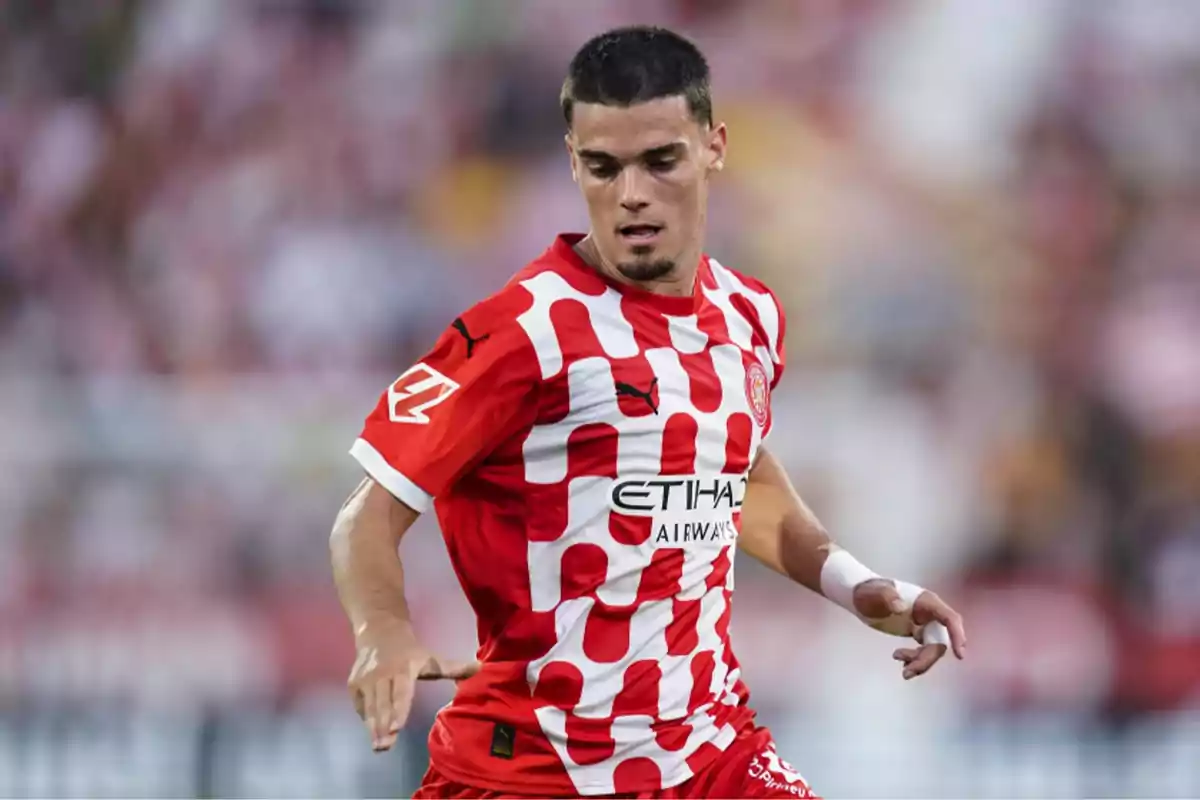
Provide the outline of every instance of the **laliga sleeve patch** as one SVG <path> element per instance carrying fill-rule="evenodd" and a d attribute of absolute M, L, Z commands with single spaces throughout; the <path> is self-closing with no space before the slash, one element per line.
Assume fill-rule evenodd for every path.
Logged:
<path fill-rule="evenodd" d="M 388 388 L 388 407 L 389 417 L 392 422 L 414 424 L 429 424 L 430 419 L 425 412 L 443 402 L 452 394 L 459 389 L 459 384 L 424 363 L 418 363 L 403 374 Z"/>

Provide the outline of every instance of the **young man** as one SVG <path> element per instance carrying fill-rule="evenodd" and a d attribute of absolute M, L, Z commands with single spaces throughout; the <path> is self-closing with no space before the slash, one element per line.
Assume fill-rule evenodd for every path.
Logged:
<path fill-rule="evenodd" d="M 562 235 L 502 290 L 456 318 L 426 357 L 387 388 L 351 451 L 369 475 L 343 506 L 330 540 L 335 578 L 359 648 L 349 690 L 378 750 L 391 747 L 408 714 L 416 679 L 456 679 L 457 695 L 439 714 L 430 736 L 431 765 L 418 796 L 812 796 L 803 779 L 777 755 L 769 731 L 756 725 L 728 638 L 735 547 L 843 606 L 875 627 L 925 643 L 895 652 L 908 678 L 925 672 L 951 645 L 961 659 L 965 640 L 959 616 L 933 594 L 913 585 L 879 578 L 833 544 L 763 443 L 772 430 L 770 396 L 784 369 L 784 317 L 772 292 L 702 253 L 709 180 L 725 163 L 726 129 L 712 120 L 707 62 L 690 42 L 666 30 L 628 27 L 589 41 L 572 60 L 561 98 L 572 170 L 589 209 L 590 233 Z M 454 568 L 478 619 L 478 663 L 451 665 L 416 641 L 405 601 L 398 541 L 433 502 Z"/>

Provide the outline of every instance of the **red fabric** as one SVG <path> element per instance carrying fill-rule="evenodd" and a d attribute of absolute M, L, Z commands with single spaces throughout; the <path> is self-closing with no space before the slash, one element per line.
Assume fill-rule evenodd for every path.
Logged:
<path fill-rule="evenodd" d="M 516 434 L 532 425 L 538 406 L 539 366 L 525 334 L 514 320 L 533 300 L 519 284 L 513 286 L 473 307 L 449 326 L 429 352 L 382 395 L 366 422 L 360 438 L 370 443 L 392 467 L 434 498 L 441 496 L 477 465 L 475 479 L 519 491 L 524 486 L 511 472 L 522 467 Z M 419 382 L 441 375 L 458 386 L 435 385 L 421 391 Z"/>
<path fill-rule="evenodd" d="M 777 768 L 772 758 L 775 754 L 775 746 L 768 729 L 760 727 L 749 731 L 701 772 L 684 783 L 670 789 L 635 793 L 607 795 L 616 798 L 799 798 L 820 800 L 803 778 L 798 777 L 787 762 L 780 762 L 781 769 Z M 474 799 L 550 797 L 544 794 L 518 794 L 480 788 L 449 779 L 431 765 L 413 798 L 439 798 Z"/>
<path fill-rule="evenodd" d="M 769 394 L 782 372 L 782 317 L 776 299 L 760 285 L 704 258 L 691 297 L 664 297 L 611 282 L 581 261 L 565 235 L 498 293 L 463 314 L 422 360 L 383 395 L 359 437 L 383 460 L 358 457 L 381 484 L 432 496 L 451 561 L 477 619 L 482 673 L 460 684 L 453 702 L 439 713 L 430 737 L 431 760 L 448 779 L 547 794 L 594 794 L 655 789 L 679 783 L 711 762 L 754 717 L 729 640 L 733 564 L 741 495 L 757 447 L 770 426 Z M 489 753 L 498 723 L 513 730 L 514 757 L 500 760 Z"/>

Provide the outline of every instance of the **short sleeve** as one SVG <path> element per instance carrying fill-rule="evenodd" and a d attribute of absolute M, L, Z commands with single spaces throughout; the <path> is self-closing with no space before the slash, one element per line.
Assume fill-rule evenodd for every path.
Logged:
<path fill-rule="evenodd" d="M 427 510 L 433 498 L 441 494 L 506 440 L 532 425 L 537 413 L 536 395 L 540 381 L 536 358 L 527 335 L 511 316 L 491 324 L 488 313 L 468 313 L 454 322 L 420 361 L 407 370 L 383 392 L 350 452 L 368 474 L 404 503 L 421 513 Z"/>

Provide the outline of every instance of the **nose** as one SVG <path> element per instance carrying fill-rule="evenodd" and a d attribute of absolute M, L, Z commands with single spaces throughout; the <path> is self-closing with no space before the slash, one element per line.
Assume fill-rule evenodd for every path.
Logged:
<path fill-rule="evenodd" d="M 642 170 L 635 168 L 626 168 L 620 175 L 619 193 L 621 206 L 626 210 L 632 212 L 640 211 L 649 205 L 647 179 Z"/>

